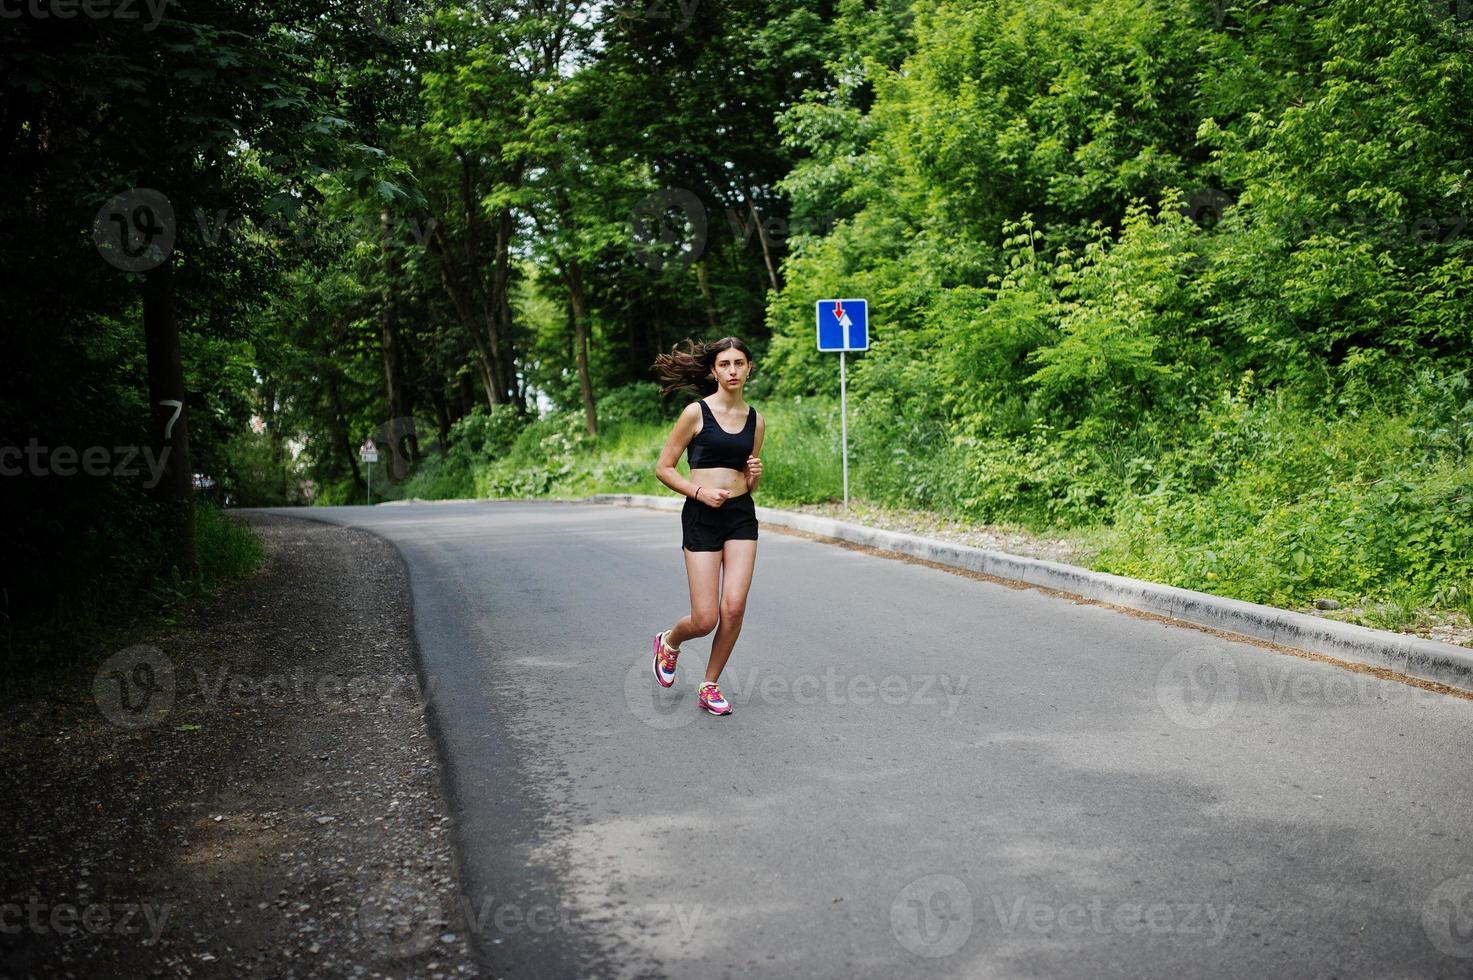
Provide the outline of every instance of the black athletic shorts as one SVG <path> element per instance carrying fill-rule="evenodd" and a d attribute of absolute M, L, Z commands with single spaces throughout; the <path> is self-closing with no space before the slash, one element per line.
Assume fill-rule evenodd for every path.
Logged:
<path fill-rule="evenodd" d="M 721 551 L 726 540 L 758 540 L 758 525 L 751 493 L 729 497 L 721 507 L 712 507 L 691 497 L 687 498 L 682 511 L 683 549 L 706 552 Z"/>

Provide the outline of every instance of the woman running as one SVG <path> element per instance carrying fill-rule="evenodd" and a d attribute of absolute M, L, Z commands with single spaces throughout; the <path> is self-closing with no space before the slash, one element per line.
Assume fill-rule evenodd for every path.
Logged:
<path fill-rule="evenodd" d="M 656 475 L 662 483 L 687 497 L 682 513 L 683 549 L 691 600 L 691 614 L 654 638 L 653 672 L 658 683 L 667 688 L 673 685 L 682 641 L 715 632 L 705 677 L 698 690 L 698 707 L 714 715 L 730 715 L 733 709 L 717 685 L 740 631 L 755 562 L 758 528 L 752 496 L 762 475 L 759 453 L 764 435 L 765 420 L 743 400 L 743 390 L 752 370 L 751 352 L 741 340 L 728 336 L 709 344 L 690 343 L 690 350 L 658 355 L 655 365 L 665 383 L 661 396 L 680 389 L 690 389 L 703 396 L 686 408 L 676 422 L 657 463 Z M 688 450 L 690 479 L 683 478 L 675 467 L 682 452 Z"/>

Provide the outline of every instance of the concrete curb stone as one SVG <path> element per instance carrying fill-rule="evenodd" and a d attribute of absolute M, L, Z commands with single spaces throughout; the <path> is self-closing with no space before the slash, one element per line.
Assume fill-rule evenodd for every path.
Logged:
<path fill-rule="evenodd" d="M 1300 613 L 1048 561 L 853 524 L 833 519 L 757 506 L 757 517 L 763 522 L 922 559 L 1145 612 L 1355 663 L 1385 668 L 1414 677 L 1473 692 L 1473 650 L 1446 643 L 1321 618 Z M 589 503 L 676 511 L 684 505 L 683 498 L 629 494 L 597 494 L 583 499 Z"/>

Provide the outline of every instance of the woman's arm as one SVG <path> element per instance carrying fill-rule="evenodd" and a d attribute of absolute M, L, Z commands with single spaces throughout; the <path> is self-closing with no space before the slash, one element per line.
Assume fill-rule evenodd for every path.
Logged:
<path fill-rule="evenodd" d="M 687 406 L 675 423 L 657 462 L 655 473 L 660 482 L 676 492 L 688 497 L 693 496 L 697 490 L 697 485 L 680 474 L 676 465 L 681 455 L 699 429 L 701 422 L 701 413 L 698 405 L 694 402 Z"/>
<path fill-rule="evenodd" d="M 746 467 L 748 494 L 754 492 L 758 485 L 762 472 L 762 465 L 759 455 L 765 432 L 765 420 L 758 412 L 752 453 L 747 462 Z"/>

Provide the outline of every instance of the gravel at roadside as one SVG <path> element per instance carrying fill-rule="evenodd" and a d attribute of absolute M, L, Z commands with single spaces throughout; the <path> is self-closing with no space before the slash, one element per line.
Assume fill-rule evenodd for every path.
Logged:
<path fill-rule="evenodd" d="M 0 719 L 6 804 L 0 825 L 7 843 L 0 889 L 0 977 L 318 977 L 450 977 L 476 975 L 460 908 L 448 812 L 415 670 L 406 572 L 394 549 L 365 531 L 251 513 L 244 517 L 264 542 L 267 563 L 253 576 L 190 612 L 182 624 L 158 629 L 58 683 L 49 696 L 10 703 Z"/>

